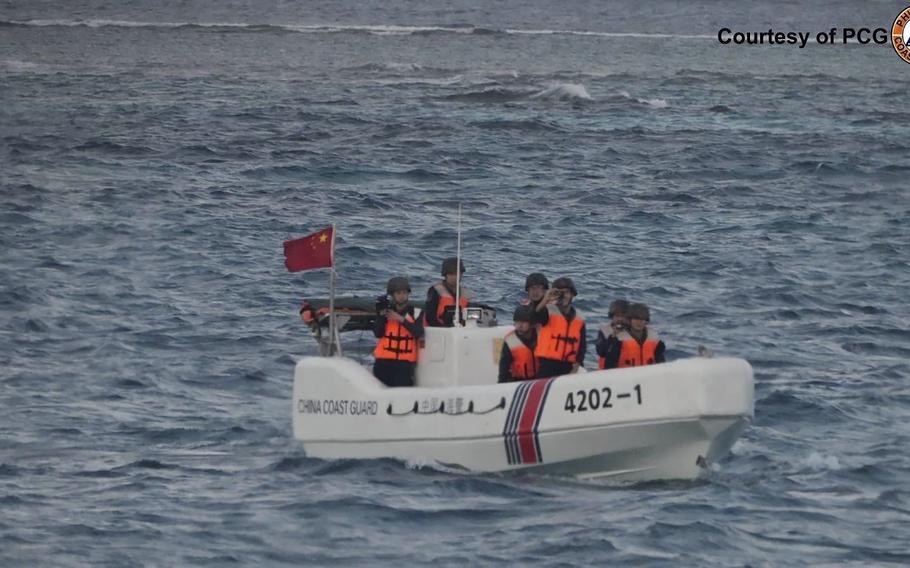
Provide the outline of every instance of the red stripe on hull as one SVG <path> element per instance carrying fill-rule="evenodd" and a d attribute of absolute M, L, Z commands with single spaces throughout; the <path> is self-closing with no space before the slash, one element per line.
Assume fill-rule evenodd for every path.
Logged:
<path fill-rule="evenodd" d="M 534 431 L 537 415 L 541 407 L 549 380 L 537 380 L 532 386 L 529 393 L 520 418 L 518 428 L 518 438 L 520 453 L 520 463 L 528 463 L 535 464 L 540 462 L 540 457 L 537 452 L 535 439 L 536 435 Z"/>

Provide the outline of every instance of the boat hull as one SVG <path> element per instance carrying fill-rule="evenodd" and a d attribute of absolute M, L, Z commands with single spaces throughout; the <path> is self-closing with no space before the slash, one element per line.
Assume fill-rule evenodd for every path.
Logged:
<path fill-rule="evenodd" d="M 584 373 L 517 383 L 434 388 L 386 388 L 355 362 L 337 358 L 304 358 L 298 363 L 295 373 L 293 423 L 295 437 L 302 440 L 307 455 L 319 458 L 393 458 L 478 472 L 518 471 L 622 480 L 693 479 L 703 474 L 708 465 L 724 456 L 753 417 L 753 381 L 751 368 L 745 360 L 700 358 L 638 368 Z"/>

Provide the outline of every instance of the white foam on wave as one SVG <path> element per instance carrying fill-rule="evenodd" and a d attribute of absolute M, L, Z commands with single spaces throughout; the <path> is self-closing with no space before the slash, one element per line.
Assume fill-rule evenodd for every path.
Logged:
<path fill-rule="evenodd" d="M 12 71 L 33 71 L 40 68 L 38 64 L 30 62 L 18 60 L 0 60 L 0 69 Z"/>
<path fill-rule="evenodd" d="M 625 99 L 634 100 L 639 103 L 655 109 L 663 109 L 668 107 L 669 103 L 666 99 L 658 98 L 647 99 L 634 97 L 627 91 L 621 89 L 618 94 Z"/>
<path fill-rule="evenodd" d="M 45 27 L 57 26 L 64 27 L 84 27 L 97 28 L 101 27 L 152 28 L 173 28 L 188 27 L 248 29 L 265 28 L 272 28 L 303 33 L 315 33 L 366 32 L 378 35 L 408 35 L 417 33 L 440 32 L 467 34 L 473 33 L 473 28 L 456 28 L 440 26 L 363 25 L 347 25 L 319 24 L 313 25 L 215 22 L 156 22 L 101 19 L 34 19 L 22 21 L 10 21 L 11 24 L 26 26 Z"/>
<path fill-rule="evenodd" d="M 365 32 L 377 35 L 408 35 L 433 32 L 442 32 L 460 34 L 473 34 L 473 28 L 458 28 L 439 26 L 415 26 L 393 25 L 276 25 L 276 27 L 303 33 L 336 33 L 352 31 L 357 32 Z"/>
<path fill-rule="evenodd" d="M 470 34 L 483 31 L 513 35 L 562 35 L 612 38 L 677 39 L 715 39 L 714 35 L 684 34 L 667 34 L 632 32 L 604 32 L 580 30 L 530 29 L 498 29 L 475 26 L 456 26 L 384 25 L 329 24 L 286 24 L 240 23 L 174 22 L 151 22 L 103 19 L 34 19 L 21 21 L 9 21 L 10 24 L 26 26 L 46 27 L 51 26 L 74 27 L 119 27 L 138 28 L 147 27 L 168 28 L 191 27 L 222 28 L 256 28 L 269 27 L 302 33 L 326 33 L 363 32 L 379 35 L 407 35 L 436 32 L 458 34 Z"/>
<path fill-rule="evenodd" d="M 17 21 L 11 21 L 12 24 L 25 26 L 44 27 L 88 27 L 92 28 L 109 27 L 122 27 L 135 28 L 146 27 L 173 28 L 193 25 L 206 26 L 206 24 L 156 22 L 126 21 L 122 20 L 92 19 L 83 20 L 79 19 L 74 20 L 70 19 L 33 19 L 35 20 Z M 223 26 L 235 26 L 242 27 L 247 24 L 209 24 L 207 25 L 212 27 Z"/>
<path fill-rule="evenodd" d="M 410 72 L 419 71 L 423 69 L 421 65 L 414 63 L 409 63 L 387 62 L 389 63 L 380 64 L 387 69 L 394 71 L 403 72 Z"/>
<path fill-rule="evenodd" d="M 459 84 L 464 82 L 464 78 L 461 74 L 452 77 L 434 78 L 414 77 L 410 77 L 386 79 L 378 79 L 371 81 L 375 84 L 382 85 L 422 85 L 449 86 Z"/>
<path fill-rule="evenodd" d="M 468 473 L 467 470 L 459 466 L 446 465 L 431 459 L 421 458 L 407 458 L 404 462 L 405 467 L 410 470 L 421 470 L 426 469 L 443 473 L 460 474 Z"/>
<path fill-rule="evenodd" d="M 637 99 L 638 102 L 646 105 L 652 108 L 659 109 L 663 109 L 668 107 L 669 103 L 665 99 L 657 98 L 651 99 Z"/>
<path fill-rule="evenodd" d="M 817 452 L 812 452 L 807 458 L 805 464 L 810 468 L 816 471 L 822 471 L 829 470 L 833 471 L 840 470 L 842 467 L 837 457 L 833 456 L 825 456 Z"/>
<path fill-rule="evenodd" d="M 731 453 L 738 456 L 743 455 L 749 455 L 762 453 L 765 449 L 754 442 L 741 438 L 735 442 L 731 448 Z"/>
<path fill-rule="evenodd" d="M 618 38 L 635 38 L 658 39 L 672 38 L 675 39 L 709 39 L 713 40 L 717 37 L 712 35 L 688 34 L 665 34 L 633 32 L 605 32 L 574 30 L 537 30 L 505 29 L 505 33 L 517 35 L 567 35 Z"/>
<path fill-rule="evenodd" d="M 554 100 L 594 100 L 583 85 L 570 83 L 557 83 L 545 89 L 530 96 L 531 99 Z"/>

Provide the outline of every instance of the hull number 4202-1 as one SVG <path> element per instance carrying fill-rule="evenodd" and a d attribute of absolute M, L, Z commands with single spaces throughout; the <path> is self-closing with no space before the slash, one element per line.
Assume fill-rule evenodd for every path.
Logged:
<path fill-rule="evenodd" d="M 564 410 L 568 411 L 572 413 L 585 411 L 611 408 L 622 399 L 627 399 L 634 398 L 638 405 L 642 405 L 642 395 L 640 385 L 635 385 L 632 392 L 614 393 L 610 387 L 595 388 L 588 390 L 580 390 L 568 393 L 565 401 Z"/>

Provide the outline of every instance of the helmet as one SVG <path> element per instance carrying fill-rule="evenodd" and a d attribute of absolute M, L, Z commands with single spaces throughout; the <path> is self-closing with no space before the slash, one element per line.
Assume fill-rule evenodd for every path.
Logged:
<path fill-rule="evenodd" d="M 650 312 L 649 308 L 645 304 L 639 303 L 634 303 L 630 305 L 626 314 L 628 318 L 642 319 L 646 321 L 650 321 Z"/>
<path fill-rule="evenodd" d="M 404 291 L 411 292 L 411 290 L 408 279 L 400 276 L 390 278 L 387 285 L 387 293 L 392 294 L 397 291 Z"/>
<path fill-rule="evenodd" d="M 518 322 L 520 321 L 533 322 L 533 318 L 535 310 L 532 306 L 528 305 L 523 305 L 517 307 L 514 312 L 513 317 L 513 321 Z"/>
<path fill-rule="evenodd" d="M 626 300 L 621 299 L 615 300 L 610 304 L 608 314 L 611 318 L 616 315 L 625 316 L 628 314 L 630 303 Z"/>
<path fill-rule="evenodd" d="M 443 260 L 441 272 L 443 277 L 449 274 L 454 274 L 459 263 L 459 260 L 455 257 L 450 257 Z M 460 262 L 461 273 L 464 274 L 465 272 L 465 266 L 463 261 Z"/>
<path fill-rule="evenodd" d="M 525 290 L 528 291 L 530 287 L 536 285 L 540 285 L 547 289 L 549 288 L 549 283 L 546 277 L 542 273 L 536 272 L 528 275 L 526 279 L 525 286 Z"/>
<path fill-rule="evenodd" d="M 555 279 L 552 285 L 553 288 L 561 288 L 570 289 L 573 296 L 577 296 L 577 290 L 572 279 L 568 277 L 562 277 Z"/>

